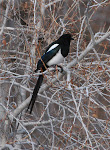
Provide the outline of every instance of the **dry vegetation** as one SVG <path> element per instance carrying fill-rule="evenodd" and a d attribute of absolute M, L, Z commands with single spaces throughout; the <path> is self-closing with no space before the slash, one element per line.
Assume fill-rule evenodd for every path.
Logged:
<path fill-rule="evenodd" d="M 109 150 L 110 140 L 110 26 L 109 28 L 110 22 L 110 0 L 73 0 L 75 1 L 69 0 L 16 0 L 0 0 L 0 146 L 12 150 L 13 149 L 51 150 Z M 59 73 L 57 69 L 53 71 L 52 68 L 44 73 L 45 79 L 39 93 L 39 95 L 31 115 L 25 111 L 29 103 L 33 89 L 36 83 L 39 73 L 34 73 L 38 59 L 43 53 L 47 45 L 58 38 L 62 33 L 71 33 L 75 39 L 71 44 L 70 52 L 64 63 L 62 65 L 65 71 L 63 74 Z"/>

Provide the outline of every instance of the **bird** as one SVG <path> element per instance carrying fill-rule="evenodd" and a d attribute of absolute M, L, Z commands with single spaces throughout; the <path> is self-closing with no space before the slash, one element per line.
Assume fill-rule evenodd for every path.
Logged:
<path fill-rule="evenodd" d="M 69 34 L 63 34 L 63 35 L 59 37 L 60 38 L 50 44 L 47 48 L 44 54 L 43 55 L 39 60 L 37 64 L 37 69 L 35 71 L 36 73 L 39 69 L 42 72 L 43 72 L 48 68 L 54 65 L 57 65 L 63 62 L 64 58 L 68 55 L 70 47 L 70 44 L 71 40 L 75 40 L 72 37 L 72 35 L 68 33 Z M 34 104 L 37 97 L 37 95 L 43 81 L 43 77 L 44 77 L 42 73 L 40 76 L 39 74 L 39 76 L 37 82 L 33 91 L 33 93 L 27 110 L 29 110 L 31 115 L 31 113 L 33 109 Z"/>

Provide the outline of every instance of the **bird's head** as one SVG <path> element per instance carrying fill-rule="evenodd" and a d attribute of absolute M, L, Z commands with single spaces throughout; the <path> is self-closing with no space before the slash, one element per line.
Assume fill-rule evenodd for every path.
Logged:
<path fill-rule="evenodd" d="M 71 34 L 64 34 L 57 40 L 59 44 L 68 44 L 66 43 L 70 44 L 70 41 L 73 40 L 75 39 L 73 39 Z"/>

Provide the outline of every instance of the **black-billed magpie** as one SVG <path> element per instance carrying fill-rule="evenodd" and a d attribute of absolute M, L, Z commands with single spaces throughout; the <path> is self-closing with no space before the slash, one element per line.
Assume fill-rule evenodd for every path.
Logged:
<path fill-rule="evenodd" d="M 60 38 L 49 45 L 46 50 L 44 54 L 38 62 L 37 67 L 38 68 L 34 71 L 37 72 L 39 70 L 41 70 L 41 72 L 45 71 L 46 69 L 47 68 L 53 65 L 57 65 L 62 62 L 63 62 L 64 58 L 68 55 L 70 46 L 70 41 L 74 39 L 71 36 L 71 34 L 63 34 Z M 37 97 L 38 92 L 43 80 L 43 75 L 39 75 L 39 77 L 37 81 L 36 85 L 34 89 L 30 103 L 29 102 L 28 111 L 30 108 L 30 113 L 31 113 L 36 99 Z"/>

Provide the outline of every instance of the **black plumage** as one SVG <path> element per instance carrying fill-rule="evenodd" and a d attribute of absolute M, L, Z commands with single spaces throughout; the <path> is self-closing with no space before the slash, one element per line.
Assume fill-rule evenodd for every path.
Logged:
<path fill-rule="evenodd" d="M 71 36 L 71 34 L 63 34 L 59 39 L 49 45 L 46 50 L 44 54 L 38 62 L 37 66 L 37 70 L 36 68 L 35 72 L 39 70 L 43 71 L 42 72 L 46 70 L 46 68 L 47 68 L 53 65 L 57 65 L 62 62 L 67 55 L 68 55 L 70 46 L 70 41 L 74 39 Z M 40 75 L 38 79 L 37 83 L 34 89 L 31 100 L 28 107 L 28 111 L 30 108 L 30 113 L 31 113 L 36 99 L 37 97 L 38 92 L 43 80 L 43 75 Z"/>

